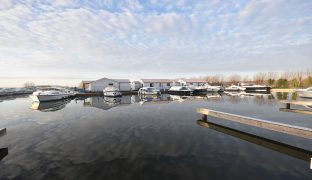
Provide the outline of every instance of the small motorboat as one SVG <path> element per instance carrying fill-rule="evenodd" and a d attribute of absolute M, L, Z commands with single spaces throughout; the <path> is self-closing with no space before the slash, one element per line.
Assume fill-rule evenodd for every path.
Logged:
<path fill-rule="evenodd" d="M 310 88 L 302 89 L 296 89 L 295 91 L 298 95 L 299 97 L 304 98 L 312 98 L 312 87 L 308 87 Z"/>
<path fill-rule="evenodd" d="M 207 92 L 207 87 L 205 86 L 188 86 L 189 89 L 193 90 L 193 94 L 206 94 Z"/>
<path fill-rule="evenodd" d="M 225 88 L 225 91 L 243 91 L 247 89 L 244 87 L 233 85 L 230 86 Z"/>
<path fill-rule="evenodd" d="M 161 94 L 160 90 L 159 90 L 154 87 L 143 87 L 139 89 L 138 94 L 141 95 L 159 95 Z"/>
<path fill-rule="evenodd" d="M 71 95 L 65 92 L 64 89 L 54 88 L 46 88 L 44 89 L 38 90 L 34 92 L 33 93 L 30 97 L 33 101 L 41 102 L 48 101 L 53 101 L 65 99 L 71 97 Z"/>
<path fill-rule="evenodd" d="M 115 97 L 122 96 L 122 94 L 119 90 L 119 89 L 113 86 L 109 86 L 107 87 L 103 90 L 103 92 L 104 96 L 111 97 Z"/>
<path fill-rule="evenodd" d="M 222 88 L 219 86 L 215 86 L 207 85 L 207 87 L 206 87 L 208 92 L 217 92 L 222 91 Z"/>
<path fill-rule="evenodd" d="M 169 94 L 184 95 L 192 95 L 194 91 L 194 90 L 188 87 L 184 86 L 172 86 L 168 91 Z"/>

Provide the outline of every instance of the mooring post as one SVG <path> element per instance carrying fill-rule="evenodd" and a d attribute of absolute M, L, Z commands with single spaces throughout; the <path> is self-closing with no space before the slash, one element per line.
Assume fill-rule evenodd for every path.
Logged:
<path fill-rule="evenodd" d="M 290 103 L 286 103 L 286 109 L 290 109 Z"/>
<path fill-rule="evenodd" d="M 202 114 L 202 119 L 203 121 L 207 121 L 207 115 L 206 114 Z"/>

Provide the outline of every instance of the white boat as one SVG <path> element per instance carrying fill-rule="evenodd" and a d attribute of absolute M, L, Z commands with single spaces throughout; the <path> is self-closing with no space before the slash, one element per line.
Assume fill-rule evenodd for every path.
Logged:
<path fill-rule="evenodd" d="M 143 87 L 139 89 L 138 94 L 141 95 L 157 95 L 161 94 L 160 91 L 161 90 L 159 90 L 154 87 Z"/>
<path fill-rule="evenodd" d="M 302 89 L 296 89 L 295 92 L 300 96 L 298 97 L 305 98 L 312 98 L 312 87 L 308 87 L 310 88 Z"/>
<path fill-rule="evenodd" d="M 243 91 L 247 89 L 244 87 L 233 85 L 230 86 L 225 88 L 226 91 Z"/>
<path fill-rule="evenodd" d="M 187 86 L 189 89 L 193 90 L 194 95 L 195 94 L 201 94 L 205 93 L 206 94 L 207 93 L 207 89 L 206 86 Z"/>
<path fill-rule="evenodd" d="M 208 92 L 217 92 L 221 91 L 221 87 L 219 86 L 215 86 L 207 85 L 206 87 Z"/>
<path fill-rule="evenodd" d="M 184 95 L 192 95 L 194 91 L 194 90 L 188 87 L 184 86 L 173 86 L 168 90 L 169 94 Z"/>
<path fill-rule="evenodd" d="M 52 88 L 45 88 L 47 89 L 38 90 L 34 92 L 33 93 L 30 97 L 33 101 L 41 102 L 48 101 L 53 101 L 65 99 L 70 97 L 71 95 L 67 92 L 64 91 L 64 89 Z"/>
<path fill-rule="evenodd" d="M 103 90 L 103 92 L 104 96 L 111 97 L 115 97 L 122 96 L 122 94 L 119 90 L 119 89 L 113 86 L 109 86 L 107 87 Z"/>

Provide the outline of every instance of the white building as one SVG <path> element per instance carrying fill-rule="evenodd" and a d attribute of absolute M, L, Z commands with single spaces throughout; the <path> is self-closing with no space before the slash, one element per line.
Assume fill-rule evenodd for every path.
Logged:
<path fill-rule="evenodd" d="M 131 89 L 131 84 L 129 79 L 115 79 L 101 78 L 101 79 L 91 82 L 88 88 L 88 90 L 93 92 L 97 92 L 104 91 L 102 90 L 108 86 L 113 86 L 117 88 L 119 88 L 120 91 L 130 91 Z"/>
<path fill-rule="evenodd" d="M 166 79 L 141 79 L 140 82 L 141 82 L 141 86 L 144 87 L 154 87 L 160 90 L 166 90 L 170 89 L 171 86 L 174 86 L 174 82 L 172 80 Z"/>
<path fill-rule="evenodd" d="M 186 86 L 199 86 L 208 85 L 208 81 L 201 79 L 181 79 L 177 81 L 180 82 L 181 85 Z"/>
<path fill-rule="evenodd" d="M 140 89 L 141 87 L 141 82 L 139 81 L 132 81 L 131 84 L 131 89 L 132 91 L 136 91 Z"/>

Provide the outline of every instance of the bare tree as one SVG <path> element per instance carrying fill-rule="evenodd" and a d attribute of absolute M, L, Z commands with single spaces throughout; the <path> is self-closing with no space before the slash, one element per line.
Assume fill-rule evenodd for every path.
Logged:
<path fill-rule="evenodd" d="M 260 72 L 258 73 L 256 73 L 253 78 L 254 82 L 258 84 L 264 84 L 264 83 L 266 79 L 266 73 Z"/>
<path fill-rule="evenodd" d="M 30 87 L 34 87 L 35 85 L 33 82 L 29 81 L 24 83 L 24 87 L 27 87 L 25 88 Z"/>
<path fill-rule="evenodd" d="M 236 84 L 240 82 L 241 80 L 241 76 L 238 74 L 233 74 L 228 77 L 228 81 L 232 84 Z"/>

